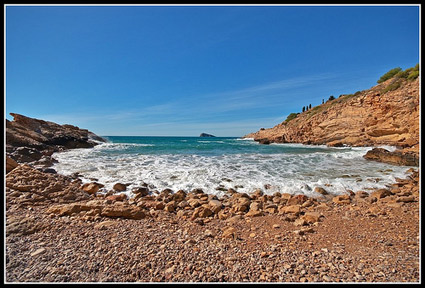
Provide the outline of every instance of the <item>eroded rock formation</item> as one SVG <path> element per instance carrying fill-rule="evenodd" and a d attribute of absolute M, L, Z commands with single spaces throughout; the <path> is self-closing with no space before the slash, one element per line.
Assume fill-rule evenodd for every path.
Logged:
<path fill-rule="evenodd" d="M 401 86 L 392 91 L 386 91 L 388 86 L 392 84 L 395 79 L 390 79 L 369 89 L 354 94 L 344 95 L 299 114 L 292 120 L 283 122 L 272 128 L 260 130 L 244 136 L 246 138 L 252 138 L 262 144 L 283 143 L 324 144 L 330 146 L 371 146 L 388 145 L 411 150 L 407 153 L 403 152 L 396 155 L 388 151 L 383 151 L 371 153 L 364 158 L 401 165 L 410 165 L 419 162 L 419 78 L 413 81 L 403 80 Z"/>
<path fill-rule="evenodd" d="M 344 145 L 357 146 L 389 145 L 403 147 L 419 147 L 419 79 L 412 81 L 405 80 L 398 89 L 384 93 L 385 88 L 390 85 L 392 79 L 363 91 L 357 95 L 344 95 L 334 100 L 325 103 L 305 112 L 298 114 L 296 118 L 288 122 L 283 122 L 272 128 L 265 129 L 243 136 L 247 138 L 253 138 L 258 141 L 266 142 L 287 143 L 324 144 L 331 146 L 340 146 Z"/>
<path fill-rule="evenodd" d="M 75 126 L 66 124 L 62 125 L 47 121 L 36 119 L 13 113 L 10 113 L 14 118 L 13 122 L 6 119 L 6 151 L 8 156 L 19 163 L 29 163 L 38 164 L 46 167 L 51 166 L 53 160 L 49 157 L 53 152 L 75 148 L 88 148 L 93 147 L 100 142 L 104 142 L 106 140 L 85 129 L 81 129 Z"/>

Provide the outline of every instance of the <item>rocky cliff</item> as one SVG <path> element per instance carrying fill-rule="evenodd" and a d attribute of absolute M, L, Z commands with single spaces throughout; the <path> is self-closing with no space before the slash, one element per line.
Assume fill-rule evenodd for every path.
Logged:
<path fill-rule="evenodd" d="M 100 142 L 105 142 L 105 139 L 96 135 L 86 129 L 82 129 L 68 124 L 62 125 L 47 121 L 36 119 L 13 113 L 10 113 L 14 118 L 13 122 L 6 119 L 6 150 L 7 156 L 19 163 L 30 163 L 47 167 L 51 165 L 52 161 L 50 155 L 55 152 L 75 148 L 88 148 L 93 147 Z"/>
<path fill-rule="evenodd" d="M 366 146 L 389 145 L 401 148 L 407 148 L 411 151 L 419 152 L 419 79 L 412 80 L 392 78 L 369 89 L 348 95 L 342 95 L 338 98 L 327 102 L 297 115 L 294 119 L 286 120 L 272 128 L 262 130 L 243 136 L 247 138 L 253 138 L 263 144 L 278 143 L 325 144 L 329 146 L 341 146 L 345 145 L 356 146 Z"/>
<path fill-rule="evenodd" d="M 339 146 L 344 144 L 354 146 L 390 145 L 404 147 L 411 147 L 419 144 L 419 79 L 412 81 L 404 80 L 402 85 L 397 90 L 384 92 L 387 86 L 391 84 L 392 79 L 385 82 L 363 91 L 355 95 L 343 95 L 336 99 L 315 107 L 308 111 L 298 114 L 296 118 L 288 122 L 283 122 L 270 129 L 264 129 L 244 136 L 245 138 L 264 139 L 277 143 L 285 143 L 324 144 L 331 146 Z"/>

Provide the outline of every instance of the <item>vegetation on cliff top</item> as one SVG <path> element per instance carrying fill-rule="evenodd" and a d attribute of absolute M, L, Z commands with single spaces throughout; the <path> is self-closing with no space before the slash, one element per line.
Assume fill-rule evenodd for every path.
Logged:
<path fill-rule="evenodd" d="M 377 83 L 382 83 L 390 79 L 394 80 L 382 90 L 382 93 L 386 93 L 398 89 L 401 85 L 403 80 L 408 80 L 412 81 L 419 76 L 419 63 L 414 66 L 403 71 L 400 67 L 394 68 L 388 71 L 388 72 L 381 76 Z M 336 99 L 332 94 L 326 102 L 326 103 L 322 99 L 322 104 L 312 108 L 311 105 L 305 106 L 302 107 L 302 113 L 307 113 L 307 119 L 311 118 L 314 115 L 338 103 L 344 102 L 351 98 L 356 97 L 362 94 L 365 90 L 361 91 L 358 91 L 353 94 L 342 94 Z M 296 118 L 299 113 L 290 113 L 282 124 L 286 124 L 290 121 Z"/>
<path fill-rule="evenodd" d="M 395 78 L 396 80 L 401 79 L 405 79 L 412 80 L 416 79 L 419 75 L 419 64 L 417 64 L 413 67 L 409 68 L 404 71 L 399 67 L 391 69 L 388 72 L 381 76 L 377 83 L 381 83 L 392 78 Z"/>
<path fill-rule="evenodd" d="M 387 80 L 392 78 L 393 77 L 401 71 L 403 70 L 399 67 L 398 67 L 390 70 L 386 73 L 380 77 L 380 78 L 377 82 L 377 83 L 381 83 Z"/>
<path fill-rule="evenodd" d="M 299 113 L 290 113 L 287 117 L 285 121 L 284 122 L 285 124 L 292 120 L 296 118 Z"/>
<path fill-rule="evenodd" d="M 395 90 L 399 88 L 404 80 L 412 81 L 418 77 L 419 75 L 419 64 L 416 64 L 415 66 L 407 69 L 403 71 L 401 68 L 396 68 L 392 69 L 382 76 L 378 81 L 378 83 L 382 83 L 384 81 L 391 79 L 393 79 L 390 84 L 383 89 L 382 93 L 387 93 L 387 92 Z M 386 79 L 382 81 L 381 80 L 381 79 Z M 397 71 L 396 73 L 394 72 Z"/>

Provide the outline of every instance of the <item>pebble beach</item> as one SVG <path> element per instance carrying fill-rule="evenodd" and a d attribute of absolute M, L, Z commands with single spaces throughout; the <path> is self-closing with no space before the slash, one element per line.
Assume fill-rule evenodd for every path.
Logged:
<path fill-rule="evenodd" d="M 420 282 L 419 245 L 419 173 L 411 168 L 408 179 L 401 179 L 388 190 L 380 189 L 369 194 L 356 193 L 332 197 L 328 195 L 318 198 L 283 195 L 263 195 L 259 190 L 249 195 L 232 191 L 219 199 L 199 191 L 173 193 L 167 190 L 154 197 L 142 191 L 136 199 L 119 198 L 114 195 L 87 194 L 78 188 L 81 183 L 61 175 L 40 172 L 27 165 L 22 165 L 8 173 L 6 179 L 6 282 L 86 282 L 90 283 L 105 282 L 182 282 L 186 283 L 195 282 L 311 282 L 315 283 L 328 282 Z M 38 191 L 24 191 L 36 183 Z M 63 191 L 50 197 L 54 189 Z"/>

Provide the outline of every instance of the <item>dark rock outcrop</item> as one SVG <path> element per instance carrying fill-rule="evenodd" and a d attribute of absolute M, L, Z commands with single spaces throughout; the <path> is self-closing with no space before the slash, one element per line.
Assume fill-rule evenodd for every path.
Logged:
<path fill-rule="evenodd" d="M 267 145 L 271 143 L 270 140 L 267 139 L 267 138 L 264 138 L 260 139 L 255 139 L 255 141 L 259 142 L 261 144 Z"/>
<path fill-rule="evenodd" d="M 50 155 L 55 152 L 75 148 L 92 148 L 100 142 L 106 142 L 106 140 L 85 129 L 81 129 L 75 126 L 66 124 L 62 125 L 47 121 L 36 119 L 13 113 L 9 114 L 14 117 L 13 121 L 6 120 L 6 151 L 9 157 L 20 163 L 26 163 L 39 164 L 45 167 L 50 166 L 52 161 Z M 39 163 L 36 161 L 42 161 Z"/>
<path fill-rule="evenodd" d="M 200 136 L 201 137 L 216 137 L 213 135 L 205 133 L 201 133 Z"/>
<path fill-rule="evenodd" d="M 388 163 L 390 164 L 410 166 L 419 166 L 419 159 L 418 154 L 410 151 L 397 151 L 391 152 L 385 149 L 381 148 L 374 148 L 366 153 L 364 156 L 365 159 L 371 160 Z"/>

